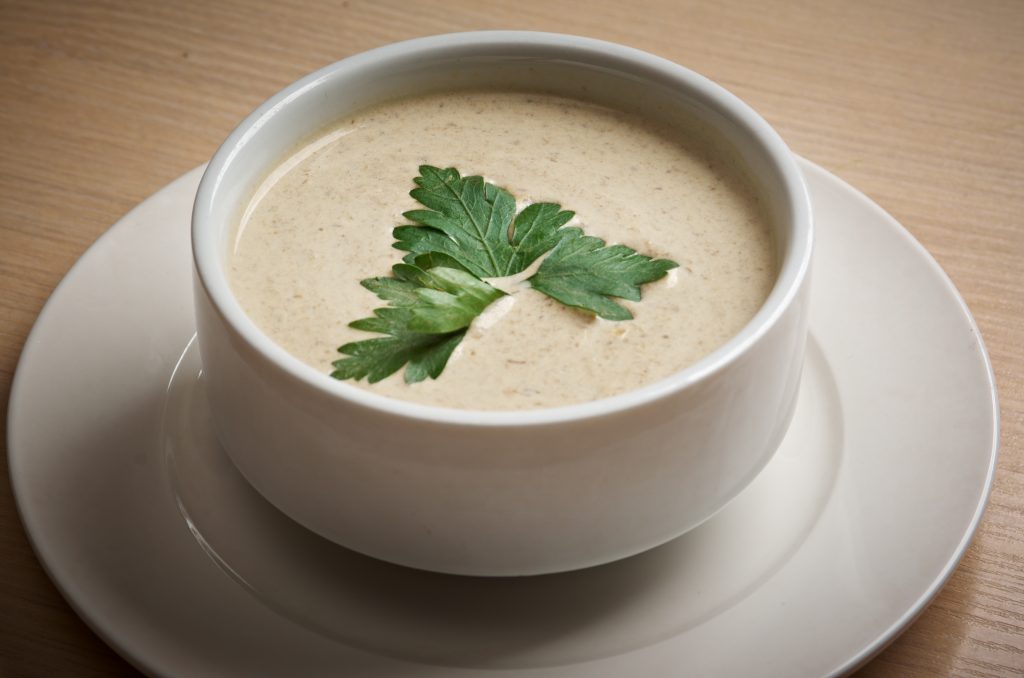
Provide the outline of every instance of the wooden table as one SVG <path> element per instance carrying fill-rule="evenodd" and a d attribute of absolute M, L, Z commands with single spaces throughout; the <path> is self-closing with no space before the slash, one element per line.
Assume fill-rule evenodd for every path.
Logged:
<path fill-rule="evenodd" d="M 411 2 L 390 1 L 247 0 L 175 2 L 3 0 L 0 10 L 0 400 L 6 404 L 15 364 L 34 320 L 55 285 L 91 243 L 131 207 L 177 176 L 208 159 L 225 135 L 263 99 L 299 76 L 331 61 L 388 42 L 428 34 L 475 29 L 511 28 L 569 32 L 630 44 L 687 65 L 731 89 L 766 117 L 798 153 L 830 169 L 877 201 L 913 233 L 949 273 L 975 315 L 995 366 L 1002 407 L 1002 451 L 990 505 L 972 547 L 944 590 L 904 635 L 861 671 L 864 676 L 1013 676 L 1024 672 L 1024 279 L 1020 271 L 1024 252 L 1024 3 L 1014 0 L 735 1 L 708 3 L 685 0 L 633 2 L 551 0 Z M 5 464 L 0 464 L 0 674 L 7 676 L 110 676 L 134 674 L 132 669 L 90 632 L 58 594 L 30 550 L 11 497 Z"/>

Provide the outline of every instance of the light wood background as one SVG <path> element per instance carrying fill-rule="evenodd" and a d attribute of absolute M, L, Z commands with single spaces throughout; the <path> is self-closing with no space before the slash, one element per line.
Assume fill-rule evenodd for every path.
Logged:
<path fill-rule="evenodd" d="M 1002 408 L 1002 450 L 991 502 L 974 544 L 942 593 L 902 637 L 861 671 L 863 676 L 1020 676 L 1024 671 L 1024 279 L 1020 270 L 1024 252 L 1024 3 L 1019 0 L 837 0 L 691 1 L 449 0 L 438 2 L 288 0 L 191 2 L 0 0 L 0 401 L 5 409 L 15 364 L 33 321 L 56 284 L 89 244 L 136 203 L 208 157 L 242 117 L 269 95 L 306 72 L 353 53 L 408 37 L 470 29 L 515 28 L 575 33 L 630 44 L 687 65 L 726 86 L 759 110 L 798 153 L 828 168 L 869 195 L 908 228 L 939 261 L 959 288 L 981 327 L 997 374 Z M 132 676 L 132 670 L 89 631 L 57 593 L 30 550 L 11 498 L 5 463 L 0 469 L 0 676 Z"/>

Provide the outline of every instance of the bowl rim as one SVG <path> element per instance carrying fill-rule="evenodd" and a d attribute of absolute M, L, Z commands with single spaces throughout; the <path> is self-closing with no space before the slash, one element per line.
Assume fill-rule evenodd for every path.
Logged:
<path fill-rule="evenodd" d="M 619 414 L 657 401 L 703 382 L 739 360 L 775 326 L 800 293 L 809 274 L 813 244 L 812 214 L 809 194 L 794 155 L 775 130 L 747 104 L 721 86 L 683 66 L 635 48 L 586 37 L 533 31 L 475 31 L 437 35 L 396 42 L 347 57 L 300 78 L 266 100 L 239 124 L 216 151 L 202 177 L 193 206 L 191 238 L 195 279 L 224 323 L 251 350 L 305 387 L 350 405 L 394 416 L 450 425 L 513 427 L 565 423 Z M 623 73 L 641 73 L 692 91 L 732 117 L 756 142 L 783 184 L 793 226 L 773 288 L 756 314 L 745 326 L 717 349 L 679 371 L 642 387 L 595 400 L 552 407 L 516 410 L 470 410 L 418 403 L 376 394 L 317 371 L 272 341 L 246 314 L 230 289 L 218 242 L 221 231 L 211 220 L 213 207 L 228 168 L 242 147 L 252 142 L 262 127 L 293 101 L 331 83 L 357 74 L 361 68 L 386 62 L 399 63 L 413 56 L 454 59 L 485 52 L 490 56 L 507 52 L 506 59 L 561 53 L 561 61 L 585 64 L 618 65 Z"/>

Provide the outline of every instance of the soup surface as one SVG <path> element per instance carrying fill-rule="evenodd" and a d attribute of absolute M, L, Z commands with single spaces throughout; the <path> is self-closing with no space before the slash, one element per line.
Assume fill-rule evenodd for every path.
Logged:
<path fill-rule="evenodd" d="M 234 293 L 257 326 L 285 349 L 326 376 L 341 344 L 381 336 L 347 327 L 351 321 L 369 316 L 385 303 L 358 284 L 361 279 L 387 275 L 405 253 L 393 248 L 392 228 L 408 223 L 401 213 L 423 207 L 408 195 L 421 164 L 457 168 L 463 176 L 478 175 L 512 193 L 521 207 L 531 202 L 555 202 L 577 214 L 570 224 L 611 243 L 622 243 L 648 256 L 671 259 L 680 265 L 662 279 L 643 286 L 640 302 L 619 301 L 635 315 L 632 321 L 607 321 L 568 307 L 522 284 L 537 264 L 519 276 L 490 282 L 510 293 L 476 319 L 438 379 L 408 385 L 400 371 L 379 383 L 347 382 L 398 399 L 463 409 L 526 409 L 571 404 L 619 394 L 662 379 L 704 357 L 740 330 L 762 305 L 777 275 L 768 221 L 744 175 L 712 142 L 687 129 L 651 123 L 637 116 L 579 100 L 534 93 L 476 91 L 424 96 L 387 103 L 345 119 L 289 156 L 257 189 L 239 224 L 228 272 Z"/>

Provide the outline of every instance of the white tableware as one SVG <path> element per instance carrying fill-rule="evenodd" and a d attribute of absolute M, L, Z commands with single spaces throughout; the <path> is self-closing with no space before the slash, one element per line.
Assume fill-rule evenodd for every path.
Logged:
<path fill-rule="evenodd" d="M 272 503 L 303 525 L 354 550 L 396 563 L 443 572 L 476 575 L 524 575 L 581 568 L 628 556 L 669 540 L 706 520 L 740 492 L 768 462 L 786 431 L 793 410 L 804 352 L 812 233 L 809 200 L 797 164 L 780 138 L 756 113 L 725 90 L 683 67 L 637 50 L 590 39 L 541 33 L 483 32 L 437 36 L 395 44 L 351 57 L 309 75 L 268 100 L 238 127 L 214 156 L 199 188 L 193 218 L 198 338 L 216 432 L 240 472 Z M 773 290 L 753 320 L 720 348 L 683 371 L 640 389 L 597 401 L 541 410 L 488 412 L 446 409 L 389 399 L 327 377 L 277 346 L 248 318 L 231 291 L 226 272 L 238 218 L 257 185 L 303 139 L 355 110 L 390 98 L 482 84 L 492 87 L 532 86 L 621 104 L 644 102 L 643 110 L 699 121 L 731 145 L 749 171 L 773 227 L 780 270 Z"/>
<path fill-rule="evenodd" d="M 13 384 L 8 421 L 9 464 L 18 509 L 41 562 L 73 607 L 99 635 L 135 665 L 152 675 L 205 677 L 345 675 L 388 678 L 488 678 L 500 667 L 508 678 L 834 675 L 849 671 L 878 651 L 916 617 L 953 571 L 978 524 L 994 472 L 998 434 L 994 380 L 977 328 L 949 279 L 911 236 L 867 198 L 812 164 L 803 163 L 817 218 L 818 238 L 806 369 L 792 426 L 774 459 L 747 490 L 712 520 L 669 544 L 633 558 L 590 570 L 526 579 L 472 579 L 407 570 L 356 555 L 310 534 L 275 511 L 244 483 L 213 440 L 196 359 L 187 228 L 200 170 L 188 174 L 144 202 L 95 243 L 54 292 L 26 343 Z"/>

